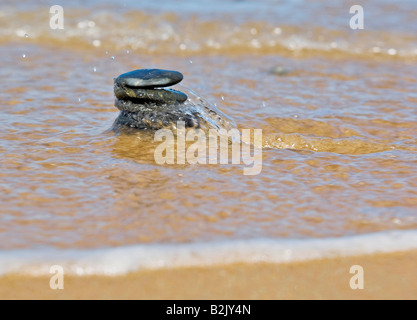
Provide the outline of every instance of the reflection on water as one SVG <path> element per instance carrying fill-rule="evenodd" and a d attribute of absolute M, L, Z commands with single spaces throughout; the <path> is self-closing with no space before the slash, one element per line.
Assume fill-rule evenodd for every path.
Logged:
<path fill-rule="evenodd" d="M 30 12 L 5 5 L 0 36 L 1 75 L 3 79 L 1 90 L 0 134 L 1 170 L 0 249 L 52 246 L 68 248 L 90 248 L 145 243 L 170 243 L 267 237 L 294 238 L 341 236 L 385 230 L 416 228 L 417 184 L 415 34 L 405 28 L 380 29 L 380 37 L 368 42 L 375 33 L 351 35 L 335 17 L 335 27 L 318 26 L 309 30 L 293 23 L 293 15 L 278 26 L 268 13 L 260 10 L 251 21 L 244 8 L 236 20 L 228 20 L 200 10 L 193 16 L 167 9 L 147 12 L 131 3 L 131 10 L 120 8 L 112 12 L 106 7 L 92 1 L 87 9 L 81 4 L 73 10 L 67 10 L 66 30 L 62 35 L 52 34 L 42 22 L 42 3 Z M 144 133 L 118 134 L 108 131 L 119 111 L 113 106 L 113 77 L 130 70 L 145 67 L 156 67 L 181 71 L 186 76 L 182 83 L 235 120 L 237 128 L 263 129 L 263 170 L 258 176 L 244 176 L 240 165 L 156 165 L 153 156 L 155 144 L 152 136 Z M 335 12 L 336 7 L 325 6 L 324 14 Z M 402 8 L 396 19 L 409 18 Z M 385 51 L 393 46 L 397 49 L 394 56 Z M 86 20 L 96 21 L 94 25 L 75 23 Z M 260 8 L 270 5 L 270 1 L 264 1 Z M 309 10 L 316 10 L 315 5 L 308 5 Z M 385 10 L 386 3 L 377 10 Z"/>

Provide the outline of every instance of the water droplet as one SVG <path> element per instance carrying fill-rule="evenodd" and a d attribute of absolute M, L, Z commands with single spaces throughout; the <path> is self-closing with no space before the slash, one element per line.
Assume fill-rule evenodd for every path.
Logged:
<path fill-rule="evenodd" d="M 78 98 L 78 101 L 81 102 L 81 98 Z"/>
<path fill-rule="evenodd" d="M 252 46 L 256 48 L 260 48 L 261 46 L 260 42 L 256 39 L 252 39 L 250 42 Z"/>
<path fill-rule="evenodd" d="M 101 45 L 101 41 L 97 39 L 96 39 L 92 41 L 93 45 L 93 46 L 98 47 Z"/>
<path fill-rule="evenodd" d="M 116 58 L 113 56 L 111 56 L 111 59 L 114 60 Z"/>
<path fill-rule="evenodd" d="M 26 54 L 22 54 L 22 58 L 26 58 Z"/>
<path fill-rule="evenodd" d="M 224 96 L 221 96 L 221 99 L 224 101 L 225 100 Z"/>
<path fill-rule="evenodd" d="M 381 52 L 381 48 L 376 46 L 375 45 L 372 49 L 372 50 L 374 53 L 378 53 Z"/>
<path fill-rule="evenodd" d="M 27 38 L 30 36 L 27 34 L 25 34 L 24 37 Z"/>
<path fill-rule="evenodd" d="M 265 107 L 266 107 L 266 105 L 265 101 L 262 101 L 262 106 Z"/>
<path fill-rule="evenodd" d="M 190 64 L 192 64 L 194 62 L 191 60 L 189 60 Z"/>
<path fill-rule="evenodd" d="M 278 27 L 274 29 L 274 33 L 277 34 L 277 35 L 282 33 L 282 29 Z"/>
<path fill-rule="evenodd" d="M 128 50 L 126 50 L 126 54 L 129 54 L 131 52 Z"/>
<path fill-rule="evenodd" d="M 179 47 L 181 51 L 182 49 L 183 51 L 186 50 L 186 45 L 183 43 L 181 43 Z"/>
<path fill-rule="evenodd" d="M 95 73 L 97 71 L 96 67 L 94 67 L 93 70 Z"/>
<path fill-rule="evenodd" d="M 21 29 L 17 29 L 15 32 L 18 37 L 25 37 L 26 33 L 27 35 L 26 30 L 22 29 Z"/>
<path fill-rule="evenodd" d="M 391 55 L 396 55 L 397 54 L 397 50 L 393 48 L 391 48 L 388 50 L 388 54 Z"/>

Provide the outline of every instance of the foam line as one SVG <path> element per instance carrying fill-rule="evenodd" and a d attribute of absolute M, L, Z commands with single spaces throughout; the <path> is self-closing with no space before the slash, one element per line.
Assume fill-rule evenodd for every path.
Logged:
<path fill-rule="evenodd" d="M 377 253 L 389 253 L 417 249 L 417 230 L 408 230 L 404 231 L 391 231 L 337 238 L 311 239 L 259 239 L 183 244 L 145 244 L 114 248 L 83 250 L 60 250 L 54 249 L 32 250 L 13 250 L 0 252 L 0 276 L 13 273 L 32 275 L 49 275 L 49 270 L 52 265 L 61 265 L 64 269 L 65 274 L 86 275 L 121 275 L 138 270 L 201 266 L 225 265 L 235 263 L 253 263 L 257 262 L 278 263 L 287 263 L 327 258 L 372 254 Z"/>

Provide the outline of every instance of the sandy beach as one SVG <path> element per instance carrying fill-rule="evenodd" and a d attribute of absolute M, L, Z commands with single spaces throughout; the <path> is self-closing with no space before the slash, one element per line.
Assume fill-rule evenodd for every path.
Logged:
<path fill-rule="evenodd" d="M 417 250 L 399 253 L 374 255 L 322 260 L 288 264 L 239 264 L 213 267 L 185 268 L 137 272 L 122 276 L 94 276 L 90 277 L 64 276 L 64 290 L 53 290 L 49 288 L 49 277 L 16 276 L 12 275 L 0 278 L 0 299 L 211 299 L 361 299 L 417 299 L 416 283 L 417 279 Z M 349 272 L 351 265 L 361 265 L 364 269 L 364 290 L 352 290 L 349 285 L 349 281 L 352 276 Z"/>

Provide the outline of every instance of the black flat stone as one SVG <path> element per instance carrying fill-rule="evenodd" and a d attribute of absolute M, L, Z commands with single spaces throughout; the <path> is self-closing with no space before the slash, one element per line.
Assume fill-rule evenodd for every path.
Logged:
<path fill-rule="evenodd" d="M 179 91 L 174 90 L 170 89 L 144 89 L 138 88 L 122 87 L 116 84 L 115 83 L 114 90 L 115 96 L 120 100 L 127 100 L 138 103 L 145 103 L 149 102 L 158 103 L 168 103 L 177 102 L 181 103 L 187 101 L 187 95 Z"/>
<path fill-rule="evenodd" d="M 123 87 L 125 86 L 135 88 L 147 88 L 166 87 L 174 85 L 182 81 L 183 76 L 180 72 L 176 71 L 157 69 L 139 69 L 132 71 L 128 72 L 121 75 L 115 79 L 115 84 L 118 84 Z"/>

